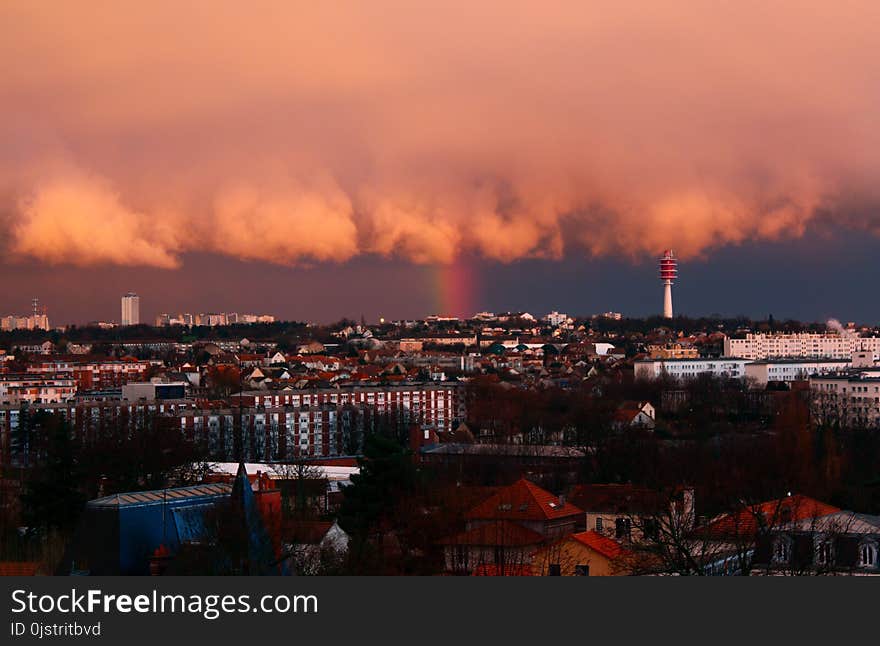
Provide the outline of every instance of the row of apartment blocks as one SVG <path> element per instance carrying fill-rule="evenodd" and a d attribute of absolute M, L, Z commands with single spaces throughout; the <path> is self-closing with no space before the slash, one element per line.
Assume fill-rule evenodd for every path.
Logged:
<path fill-rule="evenodd" d="M 166 313 L 159 314 L 156 318 L 155 323 L 156 327 L 181 326 L 204 326 L 213 327 L 239 324 L 274 323 L 276 318 L 271 315 L 264 315 L 230 312 L 228 313 L 180 313 L 173 315 Z"/>
<path fill-rule="evenodd" d="M 869 356 L 865 353 L 857 353 L 855 357 L 845 359 L 821 358 L 752 360 L 734 357 L 682 359 L 645 359 L 634 361 L 634 377 L 642 379 L 656 379 L 664 376 L 679 379 L 691 379 L 704 375 L 735 379 L 750 379 L 757 387 L 764 387 L 770 382 L 790 382 L 808 379 L 811 375 L 836 373 L 857 366 L 874 365 L 873 355 Z"/>
<path fill-rule="evenodd" d="M 0 405 L 0 454 L 3 464 L 21 465 L 26 463 L 30 448 L 27 439 L 27 419 L 35 412 L 41 410 L 59 414 L 70 422 L 75 437 L 85 438 L 99 436 L 124 423 L 134 428 L 151 414 L 179 420 L 181 432 L 208 448 L 209 459 L 223 461 L 284 461 L 300 456 L 323 457 L 359 454 L 365 434 L 381 429 L 404 431 L 413 427 L 429 428 L 441 433 L 450 431 L 465 415 L 461 386 L 457 384 L 414 383 L 397 385 L 366 385 L 323 389 L 243 392 L 232 397 L 229 403 L 214 404 L 194 399 L 135 398 L 137 383 L 123 388 L 132 398 L 112 397 L 95 400 L 77 398 L 62 402 L 46 402 L 26 406 Z M 166 393 L 177 396 L 180 391 L 169 389 Z"/>
<path fill-rule="evenodd" d="M 162 360 L 137 360 L 133 359 L 88 361 L 78 361 L 55 359 L 46 359 L 33 362 L 27 365 L 26 370 L 27 374 L 69 378 L 73 380 L 79 390 L 88 390 L 96 388 L 117 387 L 129 382 L 140 381 L 144 379 L 151 367 L 162 367 Z M 7 375 L 0 375 L 1 380 Z"/>
<path fill-rule="evenodd" d="M 783 357 L 788 358 L 803 357 L 819 357 L 845 359 L 860 351 L 876 354 L 880 354 L 880 337 L 860 337 L 854 332 L 846 332 L 841 334 L 828 332 L 823 334 L 813 333 L 779 334 L 750 333 L 741 338 L 724 337 L 724 356 L 755 360 Z"/>
<path fill-rule="evenodd" d="M 38 329 L 47 331 L 50 329 L 48 315 L 44 314 L 33 314 L 31 315 L 9 315 L 0 317 L 0 331 L 25 330 L 33 330 Z"/>

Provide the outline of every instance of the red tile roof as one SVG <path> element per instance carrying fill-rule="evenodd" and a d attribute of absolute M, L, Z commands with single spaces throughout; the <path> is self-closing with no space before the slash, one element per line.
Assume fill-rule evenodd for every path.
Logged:
<path fill-rule="evenodd" d="M 483 564 L 476 567 L 472 572 L 472 576 L 533 576 L 532 565 L 524 564 L 504 564 L 500 565 L 496 564 Z"/>
<path fill-rule="evenodd" d="M 0 563 L 0 576 L 35 576 L 39 567 L 39 562 L 18 562 L 4 561 Z"/>
<path fill-rule="evenodd" d="M 536 545 L 544 542 L 544 536 L 519 524 L 505 520 L 501 520 L 481 525 L 456 535 L 442 539 L 439 544 L 465 546 L 519 546 Z"/>
<path fill-rule="evenodd" d="M 587 531 L 579 533 L 572 534 L 571 538 L 579 542 L 611 560 L 616 560 L 628 552 L 621 544 L 614 540 L 595 531 Z"/>
<path fill-rule="evenodd" d="M 518 521 L 545 521 L 583 514 L 583 510 L 568 502 L 563 502 L 556 496 L 527 480 L 521 479 L 515 483 L 503 488 L 479 505 L 470 510 L 466 515 L 466 519 L 502 519 Z"/>
<path fill-rule="evenodd" d="M 703 527 L 698 529 L 697 533 L 710 538 L 741 537 L 751 537 L 757 534 L 760 529 L 777 527 L 793 522 L 817 518 L 841 511 L 840 509 L 809 497 L 800 494 L 749 506 L 736 512 L 722 515 Z"/>

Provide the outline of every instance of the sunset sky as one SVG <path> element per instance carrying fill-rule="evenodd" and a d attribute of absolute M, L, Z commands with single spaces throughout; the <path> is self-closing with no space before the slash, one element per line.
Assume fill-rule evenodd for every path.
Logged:
<path fill-rule="evenodd" d="M 119 296 L 130 289 L 142 295 L 142 313 L 150 318 L 160 311 L 248 310 L 317 321 L 364 314 L 369 318 L 514 309 L 585 314 L 611 309 L 644 316 L 661 307 L 654 257 L 670 246 L 682 259 L 675 309 L 687 314 L 740 314 L 880 321 L 880 303 L 875 296 L 880 248 L 880 4 L 875 1 L 789 2 L 669 0 L 662 2 L 345 2 L 36 2 L 5 0 L 0 10 L 0 314 L 28 311 L 31 296 L 41 296 L 53 323 L 119 318 Z"/>

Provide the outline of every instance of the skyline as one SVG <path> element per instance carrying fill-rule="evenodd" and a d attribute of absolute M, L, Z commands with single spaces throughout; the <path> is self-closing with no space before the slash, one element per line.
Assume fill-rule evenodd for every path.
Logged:
<path fill-rule="evenodd" d="M 0 300 L 10 312 L 26 312 L 34 294 L 48 309 L 52 325 L 118 319 L 119 298 L 129 290 L 140 295 L 144 321 L 151 322 L 158 313 L 176 311 L 261 311 L 281 319 L 327 323 L 346 318 L 367 320 L 417 318 L 431 314 L 472 315 L 479 311 L 528 311 L 536 315 L 557 310 L 573 315 L 589 315 L 610 310 L 634 317 L 659 315 L 662 310 L 662 292 L 656 278 L 656 260 L 652 258 L 640 263 L 602 259 L 527 260 L 507 265 L 469 259 L 457 272 L 466 276 L 446 275 L 432 267 L 361 258 L 328 273 L 323 267 L 289 268 L 263 263 L 236 263 L 230 259 L 202 254 L 186 259 L 193 271 L 180 273 L 161 269 L 117 268 L 109 276 L 99 267 L 86 270 L 18 265 L 4 269 L 13 279 L 0 283 Z M 880 322 L 880 305 L 865 296 L 863 280 L 869 283 L 879 276 L 872 261 L 879 248 L 875 240 L 856 235 L 808 237 L 792 245 L 766 243 L 723 250 L 706 259 L 680 263 L 680 278 L 676 284 L 676 314 L 690 316 L 710 315 L 788 318 L 821 323 L 831 318 L 871 325 Z M 70 292 L 70 280 L 89 282 L 92 277 L 105 279 L 100 289 Z M 255 282 L 277 287 L 264 292 L 251 288 Z M 457 283 L 465 283 L 466 298 L 454 293 Z M 204 282 L 203 275 L 221 276 L 221 281 Z M 174 281 L 175 294 L 168 293 L 168 280 Z"/>
<path fill-rule="evenodd" d="M 660 306 L 649 268 L 660 251 L 672 247 L 683 264 L 675 310 L 686 313 L 880 321 L 880 310 L 857 283 L 877 277 L 872 258 L 880 251 L 880 197 L 874 179 L 880 170 L 875 43 L 880 33 L 880 7 L 860 0 L 841 7 L 743 2 L 730 6 L 677 1 L 660 6 L 625 7 L 609 2 L 539 7 L 411 7 L 389 0 L 341 11 L 271 2 L 260 12 L 221 2 L 204 8 L 164 4 L 100 7 L 58 7 L 47 13 L 31 3 L 9 1 L 0 10 L 0 136 L 0 247 L 6 309 L 21 310 L 37 294 L 59 322 L 112 318 L 119 294 L 132 290 L 144 295 L 146 319 L 173 309 L 267 310 L 285 318 L 410 317 L 432 312 L 465 315 L 481 309 L 563 310 L 581 314 L 612 309 L 636 316 L 656 313 Z"/>

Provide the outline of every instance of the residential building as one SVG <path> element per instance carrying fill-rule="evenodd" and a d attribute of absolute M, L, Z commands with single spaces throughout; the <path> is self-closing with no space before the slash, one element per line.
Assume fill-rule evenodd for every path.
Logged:
<path fill-rule="evenodd" d="M 647 344 L 646 351 L 650 359 L 694 359 L 699 357 L 698 349 L 692 345 L 675 342 L 670 342 L 663 344 Z"/>
<path fill-rule="evenodd" d="M 760 387 L 766 386 L 768 382 L 788 382 L 806 380 L 812 375 L 835 374 L 852 366 L 852 360 L 848 358 L 832 359 L 834 358 L 814 359 L 785 358 L 787 359 L 767 359 L 748 362 L 745 366 L 745 378 L 752 380 L 755 386 Z"/>
<path fill-rule="evenodd" d="M 121 297 L 121 325 L 124 326 L 138 325 L 140 323 L 139 314 L 139 297 L 134 293 L 130 292 Z"/>
<path fill-rule="evenodd" d="M 654 379 L 666 376 L 678 379 L 690 379 L 706 374 L 719 377 L 739 379 L 745 376 L 745 366 L 748 360 L 743 358 L 726 357 L 716 359 L 708 358 L 686 359 L 642 359 L 634 362 L 635 378 L 640 379 Z"/>
<path fill-rule="evenodd" d="M 531 574 L 539 576 L 613 576 L 628 575 L 632 554 L 622 543 L 596 531 L 586 531 L 569 535 L 549 544 L 540 546 L 534 555 L 531 565 Z"/>
<path fill-rule="evenodd" d="M 547 541 L 552 541 L 573 533 L 583 514 L 581 510 L 561 497 L 556 496 L 525 479 L 521 479 L 511 485 L 501 488 L 465 514 L 466 525 L 464 531 L 444 539 L 439 543 L 443 546 L 448 572 L 469 575 L 475 568 L 489 564 L 499 569 L 502 575 L 506 568 L 522 568 L 529 564 L 537 547 Z"/>
<path fill-rule="evenodd" d="M 880 427 L 880 370 L 855 370 L 840 374 L 813 375 L 809 378 L 813 415 L 821 422 L 866 428 Z"/>
<path fill-rule="evenodd" d="M 855 332 L 842 334 L 834 333 L 812 333 L 778 334 L 749 333 L 741 338 L 724 337 L 724 356 L 755 360 L 779 357 L 791 358 L 798 357 L 818 357 L 844 359 L 851 358 L 854 353 L 860 351 L 867 351 L 876 355 L 880 354 L 880 337 L 860 337 Z"/>
<path fill-rule="evenodd" d="M 761 535 L 756 544 L 753 566 L 754 572 L 774 575 L 801 575 L 810 574 L 872 576 L 880 576 L 880 516 L 855 513 L 851 511 L 838 511 L 815 518 L 802 519 L 792 522 L 788 526 L 775 528 Z"/>

